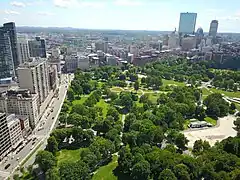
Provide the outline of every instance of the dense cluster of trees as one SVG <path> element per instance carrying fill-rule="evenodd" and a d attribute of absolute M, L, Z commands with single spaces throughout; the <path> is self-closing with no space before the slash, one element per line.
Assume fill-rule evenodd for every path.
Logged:
<path fill-rule="evenodd" d="M 240 152 L 240 137 L 229 138 L 211 147 L 207 141 L 197 140 L 194 144 L 192 152 L 187 149 L 188 139 L 180 131 L 184 129 L 185 120 L 193 118 L 204 120 L 205 116 L 221 117 L 233 112 L 235 108 L 233 104 L 227 103 L 220 94 L 211 94 L 201 103 L 201 90 L 192 87 L 163 87 L 169 90 L 160 94 L 154 103 L 148 94 L 138 95 L 135 91 L 131 92 L 122 91 L 118 94 L 110 91 L 111 86 L 115 85 L 123 87 L 127 86 L 126 80 L 130 81 L 136 92 L 141 86 L 158 90 L 162 88 L 162 78 L 180 81 L 187 81 L 194 85 L 199 81 L 208 81 L 213 78 L 217 78 L 206 62 L 193 63 L 183 58 L 176 61 L 153 62 L 142 68 L 129 66 L 119 68 L 106 66 L 94 69 L 87 72 L 76 71 L 75 76 L 67 95 L 67 99 L 63 105 L 59 120 L 64 125 L 51 133 L 45 150 L 38 153 L 35 161 L 44 173 L 47 180 L 75 180 L 80 179 L 89 180 L 96 169 L 110 161 L 114 153 L 118 153 L 118 164 L 116 171 L 129 179 L 140 180 L 152 179 L 157 180 L 199 180 L 203 179 L 210 180 L 236 180 L 240 179 Z M 83 148 L 79 156 L 79 161 L 58 163 L 56 158 L 58 150 L 65 149 L 78 149 Z M 96 105 L 101 99 L 105 99 L 109 104 L 107 112 L 103 112 L 103 108 Z M 72 103 L 76 99 L 80 99 L 88 94 L 87 98 L 83 104 Z M 240 133 L 240 118 L 234 122 L 236 130 Z M 137 72 L 147 75 L 138 80 Z"/>

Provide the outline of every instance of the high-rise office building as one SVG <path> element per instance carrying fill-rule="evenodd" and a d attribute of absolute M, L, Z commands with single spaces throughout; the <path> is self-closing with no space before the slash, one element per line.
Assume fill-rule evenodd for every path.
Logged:
<path fill-rule="evenodd" d="M 218 21 L 216 20 L 212 20 L 210 24 L 209 35 L 209 36 L 216 37 L 218 28 Z"/>
<path fill-rule="evenodd" d="M 37 58 L 31 62 L 26 62 L 22 64 L 20 64 L 17 70 L 18 74 L 19 84 L 20 88 L 27 89 L 28 89 L 32 92 L 30 93 L 35 93 L 39 95 L 39 100 L 41 104 L 48 96 L 50 90 L 49 85 L 49 76 L 47 64 L 46 60 L 42 58 Z"/>
<path fill-rule="evenodd" d="M 180 16 L 179 29 L 179 33 L 184 34 L 194 34 L 195 30 L 197 15 L 197 13 L 190 13 L 186 12 L 188 13 L 181 13 Z"/>
<path fill-rule="evenodd" d="M 28 41 L 30 54 L 30 57 L 39 57 L 44 58 L 48 57 L 46 55 L 46 46 L 45 39 L 39 38 L 41 37 L 37 37 L 33 40 L 30 40 Z"/>
<path fill-rule="evenodd" d="M 17 42 L 17 37 L 15 24 L 14 22 L 11 22 L 3 24 L 3 28 L 7 33 L 8 31 L 10 39 L 11 47 L 12 54 L 14 65 L 15 70 L 17 68 L 19 64 L 18 57 Z"/>
<path fill-rule="evenodd" d="M 10 152 L 11 148 L 11 144 L 10 135 L 7 122 L 7 118 L 5 113 L 0 113 L 0 160 L 1 160 Z"/>
<path fill-rule="evenodd" d="M 25 62 L 29 61 L 30 56 L 28 43 L 27 39 L 21 38 L 19 38 L 18 41 L 17 46 L 18 44 L 18 53 L 19 63 L 21 64 Z"/>
<path fill-rule="evenodd" d="M 5 31 L 5 30 L 2 26 L 0 29 L 0 79 L 10 77 L 15 77 L 14 64 L 12 52 L 11 45 L 10 37 L 9 32 Z"/>

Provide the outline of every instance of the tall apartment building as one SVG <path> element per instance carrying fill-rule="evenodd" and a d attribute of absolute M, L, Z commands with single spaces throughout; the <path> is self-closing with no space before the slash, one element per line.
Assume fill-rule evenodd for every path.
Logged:
<path fill-rule="evenodd" d="M 211 36 L 215 38 L 217 34 L 218 26 L 218 21 L 216 20 L 212 20 L 210 24 L 209 35 L 210 36 Z"/>
<path fill-rule="evenodd" d="M 39 120 L 39 107 L 40 107 L 38 99 L 38 94 L 32 94 L 29 90 L 23 89 L 16 89 L 18 90 L 14 90 L 2 91 L 0 94 L 0 112 L 5 112 L 9 114 L 14 114 L 23 116 L 27 116 L 29 118 L 29 122 L 31 127 L 34 128 L 37 123 Z"/>
<path fill-rule="evenodd" d="M 5 113 L 0 113 L 0 160 L 1 160 L 9 153 L 11 149 L 11 145 L 10 134 L 8 129 L 7 118 Z"/>
<path fill-rule="evenodd" d="M 30 55 L 28 43 L 28 40 L 23 38 L 19 38 L 18 41 L 17 45 L 18 47 L 18 53 L 19 63 L 21 64 L 25 62 L 29 61 Z"/>
<path fill-rule="evenodd" d="M 7 118 L 8 127 L 9 131 L 10 137 L 11 142 L 12 150 L 15 150 L 18 146 L 23 140 L 23 137 L 21 129 L 20 120 L 17 118 L 15 114 L 10 114 Z"/>
<path fill-rule="evenodd" d="M 30 57 L 38 57 L 45 58 L 47 57 L 46 52 L 46 46 L 45 39 L 39 38 L 41 37 L 37 37 L 33 40 L 29 40 L 28 42 L 30 54 Z"/>
<path fill-rule="evenodd" d="M 10 77 L 15 77 L 14 64 L 12 52 L 11 45 L 10 37 L 9 32 L 6 32 L 4 28 L 0 28 L 0 79 Z"/>
<path fill-rule="evenodd" d="M 46 99 L 48 95 L 50 90 L 49 85 L 49 77 L 47 64 L 45 59 L 39 58 L 38 58 L 31 62 L 26 62 L 20 65 L 19 66 L 17 70 L 19 83 L 20 88 L 25 89 L 29 89 L 31 93 L 35 93 L 39 95 L 39 102 L 41 103 Z"/>
<path fill-rule="evenodd" d="M 19 64 L 18 57 L 17 42 L 17 37 L 15 24 L 14 22 L 11 22 L 3 24 L 3 29 L 6 30 L 4 31 L 9 33 L 9 35 L 11 46 L 12 55 L 15 69 L 17 68 Z"/>
<path fill-rule="evenodd" d="M 197 15 L 197 13 L 190 13 L 186 12 L 188 13 L 181 13 L 180 15 L 179 28 L 178 32 L 184 34 L 194 34 L 195 30 Z"/>

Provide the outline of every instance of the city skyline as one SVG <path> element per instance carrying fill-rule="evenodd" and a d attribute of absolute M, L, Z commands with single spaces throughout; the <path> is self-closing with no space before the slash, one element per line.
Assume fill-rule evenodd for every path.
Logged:
<path fill-rule="evenodd" d="M 19 0 L 14 1 L 8 0 L 1 1 L 0 16 L 0 23 L 4 23 L 10 21 L 16 22 L 16 26 L 58 27 L 68 27 L 90 29 L 112 29 L 135 30 L 146 30 L 169 31 L 173 30 L 178 27 L 180 15 L 181 12 L 193 12 L 198 14 L 196 24 L 196 30 L 198 27 L 202 27 L 205 33 L 209 31 L 210 22 L 216 18 L 219 22 L 219 32 L 240 32 L 240 9 L 233 4 L 238 4 L 238 0 L 231 0 L 231 3 L 214 0 L 210 1 L 205 0 L 194 2 L 187 0 L 180 1 L 176 0 L 154 0 L 150 2 L 146 0 L 65 0 L 39 0 L 33 2 L 29 0 Z"/>

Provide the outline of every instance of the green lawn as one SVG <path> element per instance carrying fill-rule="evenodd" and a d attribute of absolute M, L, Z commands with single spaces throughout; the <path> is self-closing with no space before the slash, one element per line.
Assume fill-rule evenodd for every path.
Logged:
<path fill-rule="evenodd" d="M 80 160 L 80 152 L 85 148 L 79 148 L 81 149 L 73 150 L 62 150 L 57 153 L 57 156 L 58 164 L 62 162 L 75 162 L 79 160 Z"/>
<path fill-rule="evenodd" d="M 229 97 L 235 98 L 233 97 L 240 98 L 240 91 L 236 92 L 231 92 L 218 89 L 212 88 L 211 87 L 211 91 L 214 91 L 212 92 L 223 94 Z"/>
<path fill-rule="evenodd" d="M 210 123 L 215 126 L 217 125 L 217 120 L 213 119 L 210 117 L 205 117 L 205 119 L 204 120 L 209 123 Z"/>
<path fill-rule="evenodd" d="M 149 100 L 154 103 L 157 103 L 157 100 L 159 96 L 159 94 L 155 93 L 148 93 L 149 97 Z"/>
<path fill-rule="evenodd" d="M 88 97 L 89 96 L 84 96 L 83 98 L 82 96 L 80 100 L 75 100 L 71 103 L 73 103 L 73 105 L 78 104 L 83 104 L 86 100 Z"/>
<path fill-rule="evenodd" d="M 185 83 L 181 82 L 173 81 L 175 80 L 170 80 L 162 79 L 163 84 L 164 86 L 171 85 L 181 86 L 185 86 Z"/>
<path fill-rule="evenodd" d="M 207 96 L 211 94 L 211 93 L 208 89 L 204 88 L 202 88 L 202 90 L 203 96 Z"/>
<path fill-rule="evenodd" d="M 236 103 L 235 103 L 237 110 L 240 111 L 240 104 Z"/>
<path fill-rule="evenodd" d="M 111 91 L 121 92 L 123 88 L 117 87 L 113 87 L 112 86 Z"/>
<path fill-rule="evenodd" d="M 96 106 L 104 108 L 103 109 L 103 116 L 106 117 L 109 105 L 109 104 L 104 101 L 104 99 L 101 99 L 96 105 Z"/>
<path fill-rule="evenodd" d="M 92 178 L 92 180 L 117 180 L 118 178 L 113 174 L 113 170 L 118 166 L 118 162 L 117 161 L 118 157 L 115 155 L 110 163 L 106 165 L 99 168 L 97 172 Z"/>

